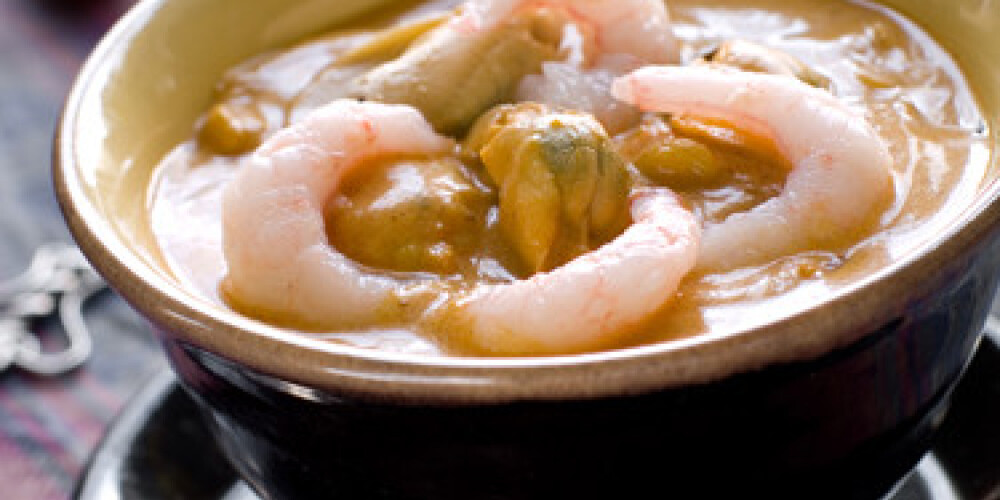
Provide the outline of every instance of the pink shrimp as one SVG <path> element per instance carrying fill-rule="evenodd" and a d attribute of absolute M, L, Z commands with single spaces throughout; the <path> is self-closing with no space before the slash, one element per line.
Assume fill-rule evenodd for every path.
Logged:
<path fill-rule="evenodd" d="M 614 99 L 609 93 L 610 81 L 628 71 L 649 64 L 673 64 L 679 60 L 679 46 L 673 34 L 670 18 L 663 0 L 472 0 L 459 22 L 464 26 L 488 27 L 527 9 L 546 9 L 566 20 L 561 43 L 565 59 L 543 62 L 541 74 L 526 75 L 517 86 L 516 100 L 540 102 L 555 107 L 580 110 L 594 115 L 612 135 L 637 122 L 639 115 L 633 108 Z"/>
<path fill-rule="evenodd" d="M 620 236 L 592 252 L 583 255 L 550 272 L 537 274 L 528 279 L 501 284 L 483 284 L 442 307 L 437 313 L 438 330 L 456 332 L 463 336 L 463 341 L 485 351 L 500 355 L 571 353 L 611 346 L 672 299 L 680 281 L 696 262 L 700 230 L 694 216 L 680 205 L 675 195 L 665 188 L 641 188 L 632 193 L 631 209 L 634 223 Z"/>
<path fill-rule="evenodd" d="M 753 133 L 770 138 L 792 166 L 783 190 L 778 196 L 746 212 L 734 214 L 721 222 L 707 227 L 697 268 L 707 271 L 718 271 L 765 263 L 780 256 L 825 245 L 835 245 L 871 218 L 890 193 L 891 180 L 889 171 L 892 160 L 887 144 L 863 118 L 829 93 L 787 76 L 743 72 L 700 66 L 682 67 L 645 67 L 614 81 L 612 92 L 616 97 L 645 111 L 679 113 L 726 121 Z"/>
<path fill-rule="evenodd" d="M 396 153 L 434 153 L 447 151 L 454 146 L 452 141 L 436 134 L 419 113 L 410 107 L 338 100 L 318 109 L 299 122 L 271 137 L 241 166 L 240 172 L 225 189 L 223 204 L 223 250 L 228 269 L 226 284 L 227 295 L 240 307 L 279 317 L 292 323 L 315 326 L 364 324 L 372 321 L 380 304 L 401 285 L 396 279 L 368 272 L 329 245 L 324 226 L 323 205 L 337 188 L 344 174 L 373 156 Z"/>
<path fill-rule="evenodd" d="M 576 29 L 584 44 L 603 55 L 619 54 L 626 55 L 646 64 L 660 64 L 675 63 L 679 57 L 679 46 L 673 34 L 668 12 L 663 0 L 470 0 L 463 5 L 462 15 L 454 21 L 454 28 L 460 32 L 490 29 L 521 12 L 531 9 L 548 9 L 560 14 Z M 571 42 L 564 40 L 564 44 Z"/>

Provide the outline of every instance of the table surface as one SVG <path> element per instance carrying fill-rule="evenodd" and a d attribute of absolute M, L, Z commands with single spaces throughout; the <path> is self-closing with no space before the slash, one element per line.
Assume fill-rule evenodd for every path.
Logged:
<path fill-rule="evenodd" d="M 51 141 L 64 97 L 82 61 L 106 29 L 133 3 L 127 0 L 0 0 L 0 179 L 0 282 L 19 273 L 27 265 L 35 248 L 43 243 L 71 241 L 54 197 L 49 174 Z M 131 394 L 164 364 L 147 324 L 116 295 L 108 292 L 90 301 L 85 313 L 96 344 L 92 358 L 83 368 L 63 377 L 43 378 L 12 370 L 0 374 L 0 482 L 3 499 L 20 500 L 67 499 L 90 454 L 110 422 Z"/>

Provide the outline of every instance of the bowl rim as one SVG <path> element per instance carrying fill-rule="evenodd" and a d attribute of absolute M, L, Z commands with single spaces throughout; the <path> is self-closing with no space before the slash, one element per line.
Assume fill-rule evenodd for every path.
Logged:
<path fill-rule="evenodd" d="M 100 98 L 98 74 L 109 71 L 168 0 L 146 0 L 137 4 L 113 26 L 88 57 L 68 94 L 56 133 L 53 151 L 53 177 L 57 198 L 70 231 L 89 260 L 115 290 L 160 330 L 160 334 L 225 357 L 253 371 L 292 383 L 336 393 L 391 401 L 421 403 L 498 403 L 519 400 L 554 400 L 634 394 L 713 381 L 776 364 L 813 359 L 852 343 L 905 314 L 915 297 L 928 293 L 937 275 L 956 272 L 971 259 L 971 250 L 983 243 L 1000 221 L 1000 182 L 992 178 L 981 183 L 978 198 L 963 209 L 944 232 L 877 272 L 841 288 L 810 307 L 735 333 L 706 334 L 684 339 L 576 355 L 532 357 L 494 358 L 413 355 L 368 349 L 327 342 L 238 315 L 181 290 L 179 284 L 163 276 L 127 244 L 87 190 L 77 152 L 80 110 L 87 99 Z M 989 126 L 989 171 L 996 171 L 997 132 L 991 118 L 984 116 Z"/>

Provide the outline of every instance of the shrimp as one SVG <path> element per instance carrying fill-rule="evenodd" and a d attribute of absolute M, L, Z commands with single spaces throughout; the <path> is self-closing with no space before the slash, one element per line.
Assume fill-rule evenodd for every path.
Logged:
<path fill-rule="evenodd" d="M 888 199 L 891 185 L 890 168 L 892 159 L 887 145 L 866 120 L 829 93 L 786 76 L 696 67 L 644 67 L 613 82 L 612 95 L 645 111 L 687 114 L 724 121 L 750 132 L 770 139 L 792 167 L 782 193 L 747 212 L 733 214 L 721 222 L 707 227 L 696 270 L 717 271 L 762 264 L 789 253 L 835 245 L 854 234 L 877 213 L 877 207 Z"/>
<path fill-rule="evenodd" d="M 683 276 L 695 265 L 701 229 L 692 213 L 681 206 L 677 197 L 666 188 L 638 188 L 632 193 L 630 202 L 633 224 L 614 240 L 549 272 L 538 273 L 527 279 L 497 284 L 481 284 L 439 309 L 437 313 L 438 331 L 460 332 L 465 337 L 460 340 L 480 350 L 499 355 L 571 353 L 612 346 L 636 326 L 671 300 Z"/>
<path fill-rule="evenodd" d="M 668 64 L 677 62 L 679 58 L 679 46 L 673 34 L 669 15 L 663 0 L 471 0 L 464 4 L 462 13 L 454 25 L 457 31 L 467 33 L 490 29 L 526 10 L 546 9 L 568 21 L 576 32 L 569 36 L 564 28 L 562 44 L 571 52 L 570 58 L 583 58 L 581 44 L 600 54 L 616 54 L 630 56 L 636 60 L 648 64 Z"/>
<path fill-rule="evenodd" d="M 546 98 L 548 103 L 580 109 L 581 96 L 586 95 L 585 111 L 598 111 L 609 117 L 606 123 L 614 124 L 623 121 L 621 109 L 625 107 L 610 96 L 607 91 L 612 77 L 645 64 L 671 63 L 678 59 L 678 49 L 663 2 L 659 0 L 469 0 L 450 21 L 428 33 L 397 58 L 382 64 L 358 78 L 350 95 L 365 100 L 411 105 L 420 110 L 437 131 L 449 134 L 461 134 L 480 115 L 494 105 L 533 97 Z M 596 61 L 604 68 L 624 66 L 624 70 L 608 75 L 607 71 L 582 75 L 581 65 Z M 547 64 L 569 64 L 573 71 L 561 71 Z M 522 80 L 532 81 L 525 92 L 519 93 Z M 539 72 L 549 75 L 538 82 Z"/>
<path fill-rule="evenodd" d="M 346 173 L 373 156 L 397 153 L 431 154 L 452 150 L 454 142 L 437 134 L 416 110 L 405 106 L 337 100 L 313 112 L 299 122 L 271 137 L 242 165 L 239 173 L 225 189 L 223 201 L 223 249 L 228 272 L 224 286 L 227 295 L 237 307 L 304 326 L 357 325 L 373 321 L 378 308 L 401 284 L 397 279 L 368 272 L 333 248 L 328 242 L 324 226 L 323 207 Z"/>
<path fill-rule="evenodd" d="M 563 29 L 561 47 L 565 53 L 564 60 L 543 62 L 540 74 L 526 75 L 519 83 L 515 97 L 519 101 L 535 101 L 555 107 L 580 110 L 594 115 L 611 134 L 621 132 L 639 120 L 639 115 L 634 108 L 614 99 L 609 92 L 611 82 L 616 77 L 644 65 L 653 64 L 673 64 L 679 60 L 679 46 L 673 34 L 668 12 L 663 0 L 541 0 L 529 1 L 522 0 L 513 3 L 534 6 L 541 5 L 564 14 L 570 21 Z"/>

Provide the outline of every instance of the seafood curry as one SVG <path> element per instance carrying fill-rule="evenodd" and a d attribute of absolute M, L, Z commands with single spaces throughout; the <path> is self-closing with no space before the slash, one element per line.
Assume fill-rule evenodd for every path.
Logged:
<path fill-rule="evenodd" d="M 191 289 L 249 316 L 339 343 L 414 353 L 468 355 L 541 355 L 579 353 L 703 335 L 727 334 L 804 308 L 884 267 L 926 241 L 964 207 L 983 178 L 988 155 L 985 126 L 954 62 L 920 27 L 875 4 L 808 0 L 467 0 L 405 1 L 293 47 L 260 55 L 228 71 L 192 137 L 164 159 L 150 188 L 151 225 L 171 272 Z"/>

